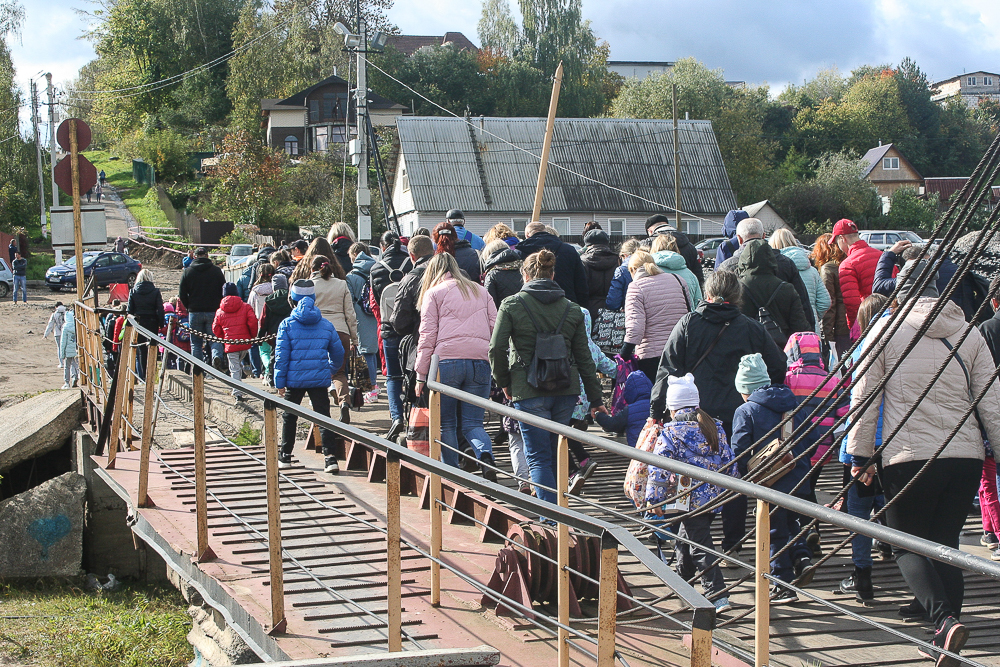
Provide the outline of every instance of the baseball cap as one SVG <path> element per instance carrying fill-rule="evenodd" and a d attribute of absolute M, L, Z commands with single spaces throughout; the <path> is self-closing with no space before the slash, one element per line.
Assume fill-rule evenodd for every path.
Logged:
<path fill-rule="evenodd" d="M 195 255 L 199 257 L 204 257 L 208 256 L 208 249 L 204 247 L 198 247 L 195 251 Z"/>
<path fill-rule="evenodd" d="M 858 233 L 857 225 L 852 221 L 848 219 L 841 219 L 835 224 L 833 228 L 831 241 L 841 235 L 854 234 Z"/>

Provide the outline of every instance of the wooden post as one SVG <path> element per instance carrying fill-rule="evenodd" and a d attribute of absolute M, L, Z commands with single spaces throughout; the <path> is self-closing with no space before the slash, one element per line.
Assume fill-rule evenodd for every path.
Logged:
<path fill-rule="evenodd" d="M 400 458 L 395 452 L 386 451 L 386 488 L 387 500 L 386 505 L 387 535 L 387 611 L 388 651 L 393 652 L 402 651 L 401 596 L 401 535 L 400 512 Z"/>
<path fill-rule="evenodd" d="M 277 634 L 286 630 L 287 624 L 284 608 L 283 573 L 283 558 L 281 528 L 280 483 L 278 468 L 278 443 L 276 402 L 269 400 L 264 403 L 264 435 L 268 530 L 268 541 L 271 603 L 271 629 L 268 634 Z"/>
<path fill-rule="evenodd" d="M 567 525 L 559 522 L 557 531 L 558 603 L 558 622 L 567 628 L 569 624 L 570 587 L 569 564 L 569 529 Z M 568 507 L 568 500 L 567 496 L 569 471 L 568 467 L 569 451 L 568 438 L 560 435 L 558 439 L 557 466 L 557 502 L 560 507 Z M 570 633 L 563 627 L 558 627 L 558 661 L 559 667 L 569 667 L 570 658 L 568 641 Z M 614 588 L 617 592 L 617 580 Z"/>
<path fill-rule="evenodd" d="M 542 203 L 542 197 L 544 189 L 549 155 L 552 139 L 557 108 L 563 73 L 563 65 L 561 60 L 555 73 L 542 151 L 533 209 L 531 221 L 539 221 Z"/>
<path fill-rule="evenodd" d="M 754 642 L 755 656 L 755 667 L 767 667 L 769 660 L 769 583 L 765 575 L 769 573 L 770 567 L 770 523 L 769 506 L 766 501 L 758 500 L 756 513 L 755 600 L 755 638 Z"/>
<path fill-rule="evenodd" d="M 89 350 L 89 338 L 85 322 L 74 311 L 74 326 L 76 335 L 77 347 L 78 375 L 78 381 L 81 386 L 88 386 Z"/>
<path fill-rule="evenodd" d="M 442 499 L 442 489 L 440 475 L 430 474 L 431 555 L 431 605 L 436 606 L 440 605 L 440 592 L 441 580 L 440 565 L 436 559 L 440 559 L 442 542 L 442 509 L 440 503 Z M 429 399 L 429 438 L 430 458 L 436 461 L 441 461 L 441 447 L 440 443 L 441 433 L 441 398 L 438 392 L 431 391 Z"/>
<path fill-rule="evenodd" d="M 618 562 L 618 542 L 610 533 L 605 532 L 601 537 L 601 556 L 598 610 L 597 667 L 615 667 L 615 645 L 617 602 Z"/>
<path fill-rule="evenodd" d="M 79 144 L 77 133 L 77 119 L 69 119 L 69 126 L 70 156 L 71 162 L 73 219 L 74 225 L 74 247 L 76 259 L 76 283 L 77 299 L 82 301 L 84 294 L 84 277 L 82 231 L 82 217 L 81 210 L 78 153 Z"/>
<path fill-rule="evenodd" d="M 194 440 L 196 492 L 197 548 L 197 558 L 198 563 L 217 558 L 208 543 L 207 510 L 207 472 L 205 433 L 204 391 L 204 377 L 203 370 L 195 364 L 193 371 Z"/>
<path fill-rule="evenodd" d="M 691 654 L 690 663 L 691 667 L 711 667 L 712 651 L 712 630 L 710 630 L 692 627 L 692 635 Z"/>
<path fill-rule="evenodd" d="M 151 345 L 147 354 L 146 381 L 143 410 L 143 426 L 141 436 L 141 445 L 138 496 L 138 506 L 143 508 L 155 505 L 148 497 L 148 479 L 150 454 L 155 421 L 151 405 L 157 400 L 154 393 L 157 358 L 156 346 Z"/>
<path fill-rule="evenodd" d="M 165 347 L 163 357 L 163 368 L 158 381 L 158 395 L 162 395 L 165 378 L 166 374 L 168 357 L 170 353 Z M 170 317 L 168 320 L 165 339 L 168 343 L 170 341 L 176 319 L 175 317 Z M 153 408 L 154 422 L 158 415 L 159 401 L 156 401 Z"/>
<path fill-rule="evenodd" d="M 117 371 L 118 379 L 112 414 L 111 428 L 107 444 L 108 452 L 107 469 L 113 469 L 118 448 L 122 421 L 122 414 L 127 393 L 127 376 L 122 377 L 123 366 L 125 374 L 129 373 L 130 353 L 134 336 L 134 328 L 126 322 L 122 336 L 122 348 L 119 357 Z"/>
<path fill-rule="evenodd" d="M 678 231 L 681 231 L 681 210 L 682 206 L 681 197 L 681 184 L 679 130 L 679 126 L 677 102 L 677 84 L 672 84 L 672 91 L 673 123 L 673 137 L 675 194 L 674 198 L 675 218 L 675 226 Z"/>

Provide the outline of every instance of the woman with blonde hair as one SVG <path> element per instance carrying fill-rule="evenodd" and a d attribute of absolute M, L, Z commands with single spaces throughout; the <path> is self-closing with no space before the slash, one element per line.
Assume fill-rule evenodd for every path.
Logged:
<path fill-rule="evenodd" d="M 662 271 L 652 255 L 637 250 L 627 264 L 634 280 L 628 288 L 625 304 L 626 330 L 621 356 L 626 359 L 635 358 L 637 368 L 645 373 L 651 382 L 655 382 L 657 367 L 664 347 L 676 323 L 690 310 L 684 281 L 680 276 Z"/>
<path fill-rule="evenodd" d="M 687 285 L 687 291 L 689 310 L 693 310 L 702 299 L 702 292 L 700 283 L 697 277 L 687 266 L 686 259 L 679 253 L 677 241 L 672 234 L 659 234 L 653 239 L 650 249 L 650 253 L 657 266 L 664 272 L 674 274 L 684 279 Z"/>
<path fill-rule="evenodd" d="M 314 284 L 314 303 L 325 319 L 331 322 L 338 334 L 345 352 L 343 364 L 333 373 L 332 379 L 333 389 L 331 394 L 340 405 L 342 422 L 350 423 L 350 406 L 348 400 L 348 379 L 346 375 L 347 359 L 351 349 L 358 344 L 358 325 L 350 290 L 346 281 L 337 275 L 338 263 L 324 256 L 315 256 L 312 261 L 313 272 L 309 278 Z"/>
<path fill-rule="evenodd" d="M 518 238 L 513 229 L 503 223 L 498 223 L 488 230 L 484 237 L 484 243 L 488 244 L 492 241 L 497 240 L 503 240 L 511 247 L 517 246 Z"/>
<path fill-rule="evenodd" d="M 790 230 L 781 227 L 773 233 L 769 241 L 770 247 L 793 261 L 806 288 L 816 324 L 816 333 L 821 334 L 822 328 L 822 319 L 831 306 L 831 297 L 817 269 L 812 266 L 808 252 L 797 243 L 795 236 Z"/>
<path fill-rule="evenodd" d="M 842 356 L 851 346 L 850 330 L 846 316 L 846 309 L 840 284 L 839 273 L 840 263 L 847 257 L 836 244 L 832 243 L 832 234 L 826 233 L 817 238 L 811 257 L 828 292 L 831 303 L 822 320 L 820 332 L 826 346 L 835 346 L 837 353 Z"/>
<path fill-rule="evenodd" d="M 338 222 L 333 224 L 327 236 L 328 241 L 332 247 L 333 253 L 327 256 L 337 260 L 340 264 L 345 276 L 353 269 L 353 263 L 349 256 L 349 251 L 350 247 L 357 239 L 353 230 L 349 224 L 345 222 Z"/>
<path fill-rule="evenodd" d="M 421 292 L 416 304 L 421 315 L 416 365 L 417 380 L 416 394 L 422 394 L 433 355 L 439 356 L 439 382 L 484 398 L 490 397 L 491 379 L 488 351 L 497 311 L 492 298 L 485 288 L 463 275 L 454 256 L 444 251 L 434 256 L 428 263 L 422 279 Z M 442 461 L 459 468 L 459 428 L 479 459 L 483 477 L 496 482 L 491 440 L 483 427 L 484 409 L 463 403 L 459 425 L 458 400 L 447 396 L 441 396 L 441 419 Z"/>

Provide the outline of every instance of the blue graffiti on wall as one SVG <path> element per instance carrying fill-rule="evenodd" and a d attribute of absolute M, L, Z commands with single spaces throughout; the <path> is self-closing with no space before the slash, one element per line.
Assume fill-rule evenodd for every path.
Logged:
<path fill-rule="evenodd" d="M 28 534 L 42 546 L 41 560 L 48 560 L 48 550 L 68 535 L 72 528 L 71 520 L 65 515 L 56 515 L 35 520 L 28 527 Z"/>

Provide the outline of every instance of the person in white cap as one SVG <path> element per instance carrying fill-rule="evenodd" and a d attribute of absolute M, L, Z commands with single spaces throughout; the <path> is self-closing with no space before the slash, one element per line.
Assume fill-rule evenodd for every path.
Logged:
<path fill-rule="evenodd" d="M 738 476 L 733 454 L 721 422 L 700 409 L 700 394 L 692 374 L 688 373 L 682 377 L 669 376 L 666 403 L 672 420 L 665 424 L 654 450 L 655 454 L 676 460 L 708 470 Z M 689 511 L 679 522 L 675 548 L 678 573 L 686 580 L 701 571 L 701 581 L 706 596 L 721 595 L 714 602 L 717 612 L 722 613 L 732 609 L 729 598 L 723 593 L 725 582 L 716 558 L 702 549 L 693 548 L 685 539 L 710 549 L 715 549 L 710 527 L 721 507 L 696 515 L 694 511 L 710 503 L 723 492 L 723 488 L 693 479 L 695 487 L 691 492 Z M 673 473 L 651 465 L 648 469 L 646 504 L 652 514 L 659 516 L 663 514 L 660 505 L 671 497 L 669 480 Z"/>

